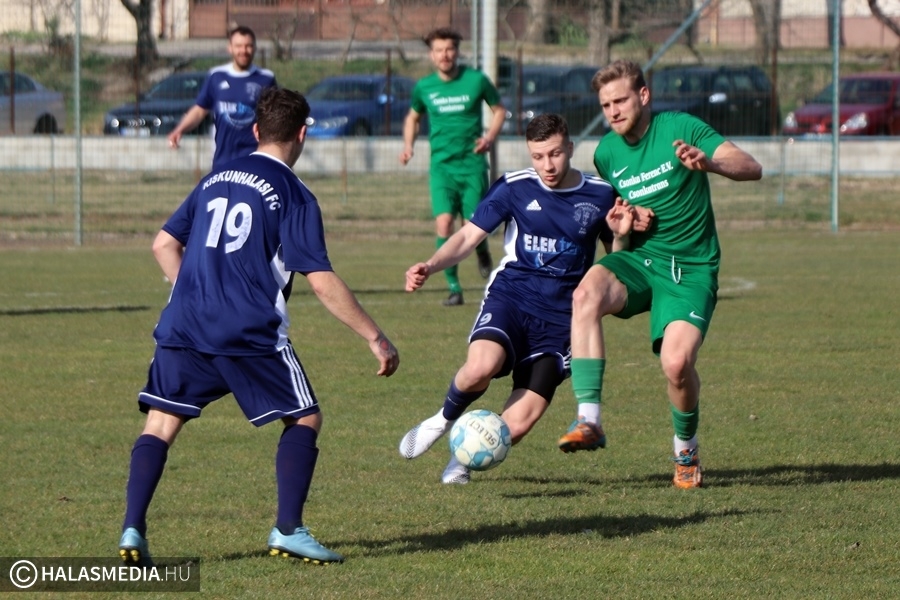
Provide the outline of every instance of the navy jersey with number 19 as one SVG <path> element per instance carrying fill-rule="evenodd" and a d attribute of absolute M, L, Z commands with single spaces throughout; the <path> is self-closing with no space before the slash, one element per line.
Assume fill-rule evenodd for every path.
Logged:
<path fill-rule="evenodd" d="M 218 355 L 249 356 L 271 354 L 285 348 L 289 323 L 286 307 L 294 271 L 304 273 L 333 270 L 327 255 L 321 213 L 316 198 L 286 164 L 266 154 L 256 153 L 229 163 L 206 176 L 162 228 L 185 246 L 183 260 L 167 306 L 163 310 L 153 336 L 161 347 L 187 348 Z"/>
<path fill-rule="evenodd" d="M 605 215 L 614 204 L 615 194 L 609 183 L 597 177 L 582 174 L 581 182 L 572 188 L 552 189 L 543 184 L 535 170 L 529 169 L 507 173 L 493 184 L 470 221 L 485 231 L 492 231 L 502 224 L 506 224 L 504 243 L 505 254 L 488 284 L 486 296 L 496 291 L 517 304 L 526 313 L 555 324 L 570 327 L 572 293 L 594 261 L 598 238 L 611 243 L 612 234 L 605 222 Z"/>

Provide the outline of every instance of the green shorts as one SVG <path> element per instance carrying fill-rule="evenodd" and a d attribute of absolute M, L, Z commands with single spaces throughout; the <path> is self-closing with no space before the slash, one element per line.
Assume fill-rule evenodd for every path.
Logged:
<path fill-rule="evenodd" d="M 476 208 L 488 190 L 488 177 L 486 171 L 472 173 L 456 174 L 432 169 L 430 176 L 430 189 L 433 217 L 442 214 L 450 214 L 454 216 L 461 216 L 467 220 L 471 218 Z"/>
<path fill-rule="evenodd" d="M 615 316 L 625 319 L 650 311 L 650 336 L 653 352 L 659 354 L 666 325 L 674 321 L 686 321 L 697 327 L 705 338 L 717 301 L 717 270 L 702 266 L 691 266 L 681 265 L 674 260 L 666 261 L 643 256 L 639 252 L 621 251 L 603 256 L 597 263 L 610 270 L 627 289 L 628 295 L 625 308 Z"/>

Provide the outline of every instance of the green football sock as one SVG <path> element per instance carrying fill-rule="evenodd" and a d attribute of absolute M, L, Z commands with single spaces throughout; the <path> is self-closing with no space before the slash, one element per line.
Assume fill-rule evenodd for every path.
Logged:
<path fill-rule="evenodd" d="M 579 404 L 584 403 L 600 404 L 605 364 L 605 359 L 581 358 L 572 358 L 571 363 L 572 385 L 576 400 Z"/>
<path fill-rule="evenodd" d="M 450 293 L 462 293 L 462 288 L 458 276 L 458 266 L 455 265 L 444 270 L 444 274 L 447 281 Z M 436 248 L 440 248 L 447 240 L 449 238 L 441 237 L 436 237 Z"/>
<path fill-rule="evenodd" d="M 486 238 L 477 245 L 475 250 L 477 255 L 482 255 L 490 252 L 488 239 Z"/>
<path fill-rule="evenodd" d="M 692 412 L 684 412 L 677 410 L 674 406 L 670 404 L 674 431 L 677 438 L 683 440 L 690 440 L 695 436 L 698 429 L 700 409 L 698 404 Z"/>
<path fill-rule="evenodd" d="M 584 359 L 571 359 L 572 385 L 578 407 L 577 415 L 590 423 L 599 424 L 601 420 L 601 396 L 605 363 L 605 359 L 598 359 L 590 358 Z"/>

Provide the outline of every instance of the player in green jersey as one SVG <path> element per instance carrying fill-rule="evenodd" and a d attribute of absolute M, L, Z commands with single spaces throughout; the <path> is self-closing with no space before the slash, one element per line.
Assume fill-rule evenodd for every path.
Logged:
<path fill-rule="evenodd" d="M 437 238 L 436 245 L 439 249 L 453 233 L 457 216 L 467 221 L 488 189 L 487 164 L 485 153 L 489 151 L 505 120 L 505 111 L 496 88 L 482 72 L 458 64 L 460 34 L 450 28 L 440 28 L 432 31 L 423 39 L 430 49 L 430 57 L 437 71 L 420 80 L 414 89 L 410 110 L 406 118 L 403 131 L 404 147 L 399 156 L 401 164 L 406 165 L 413 156 L 413 148 L 423 113 L 427 114 L 431 152 L 430 173 L 430 191 Z M 445 306 L 463 305 L 463 297 L 457 266 L 444 270 L 451 294 L 444 302 Z M 489 276 L 493 266 L 486 238 L 476 249 L 480 274 L 484 279 Z M 490 107 L 492 115 L 486 133 L 482 124 L 482 111 L 484 102 Z"/>
<path fill-rule="evenodd" d="M 592 267 L 574 292 L 572 326 L 572 383 L 578 405 L 578 417 L 558 444 L 564 453 L 606 446 L 601 422 L 600 399 L 605 361 L 605 348 L 601 319 L 608 314 L 624 318 L 649 311 L 652 349 L 659 357 L 666 379 L 674 430 L 675 485 L 682 489 L 702 486 L 702 472 L 697 451 L 700 381 L 696 368 L 697 356 L 712 317 L 717 298 L 720 249 L 712 208 L 708 173 L 715 173 L 736 181 L 759 180 L 763 167 L 750 155 L 728 141 L 701 120 L 683 113 L 650 114 L 650 92 L 639 64 L 620 60 L 597 72 L 592 82 L 612 131 L 601 140 L 593 161 L 600 175 L 609 181 L 623 200 L 650 208 L 656 216 L 648 232 L 632 232 L 628 250 L 604 256 Z"/>

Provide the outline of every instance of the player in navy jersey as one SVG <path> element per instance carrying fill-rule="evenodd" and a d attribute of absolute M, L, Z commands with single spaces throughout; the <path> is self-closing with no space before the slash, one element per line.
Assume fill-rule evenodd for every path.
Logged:
<path fill-rule="evenodd" d="M 378 376 L 391 376 L 400 364 L 397 350 L 361 306 L 347 286 L 333 270 L 326 251 L 322 219 L 317 200 L 292 170 L 304 147 L 309 106 L 300 93 L 272 87 L 263 91 L 257 110 L 258 152 L 228 163 L 206 176 L 165 224 L 153 243 L 153 253 L 173 288 L 154 333 L 156 348 L 145 388 L 139 393 L 139 408 L 147 414 L 146 423 L 132 450 L 120 555 L 127 562 L 145 564 L 150 561 L 146 536 L 146 514 L 166 462 L 168 451 L 185 422 L 200 415 L 204 407 L 231 392 L 249 421 L 257 427 L 279 419 L 284 425 L 275 460 L 278 505 L 276 522 L 267 541 L 272 555 L 291 555 L 319 564 L 343 561 L 343 557 L 319 544 L 303 525 L 302 510 L 310 488 L 318 453 L 316 442 L 323 421 L 317 398 L 287 335 L 289 323 L 286 307 L 296 272 L 305 276 L 316 296 L 329 312 L 364 339 L 379 362 Z"/>
<path fill-rule="evenodd" d="M 572 293 L 593 262 L 598 238 L 607 252 L 626 248 L 631 229 L 646 231 L 653 213 L 617 199 L 610 184 L 595 176 L 586 175 L 569 166 L 574 150 L 565 120 L 560 115 L 544 114 L 534 118 L 525 131 L 533 168 L 507 173 L 493 184 L 470 220 L 427 261 L 413 265 L 406 273 L 406 290 L 411 292 L 422 287 L 429 276 L 463 260 L 489 233 L 505 223 L 504 247 L 507 253 L 492 274 L 471 333 L 466 362 L 452 379 L 441 410 L 409 431 L 400 442 L 400 454 L 409 459 L 420 456 L 451 428 L 452 424 L 487 390 L 491 380 L 512 374 L 512 390 L 501 415 L 509 427 L 514 445 L 523 438 L 547 409 L 558 385 L 568 376 L 569 345 Z M 443 483 L 467 484 L 471 473 L 452 456 L 442 476 Z"/>
<path fill-rule="evenodd" d="M 214 114 L 215 132 L 215 148 L 212 165 L 214 169 L 235 158 L 248 155 L 256 150 L 257 144 L 252 127 L 255 120 L 255 108 L 263 89 L 276 85 L 275 77 L 272 71 L 260 68 L 253 64 L 256 44 L 256 38 L 253 30 L 245 26 L 239 26 L 229 33 L 228 51 L 232 58 L 232 63 L 212 68 L 199 93 L 195 105 L 188 110 L 174 130 L 168 136 L 170 148 L 177 149 L 183 134 L 196 128 L 211 110 Z"/>

